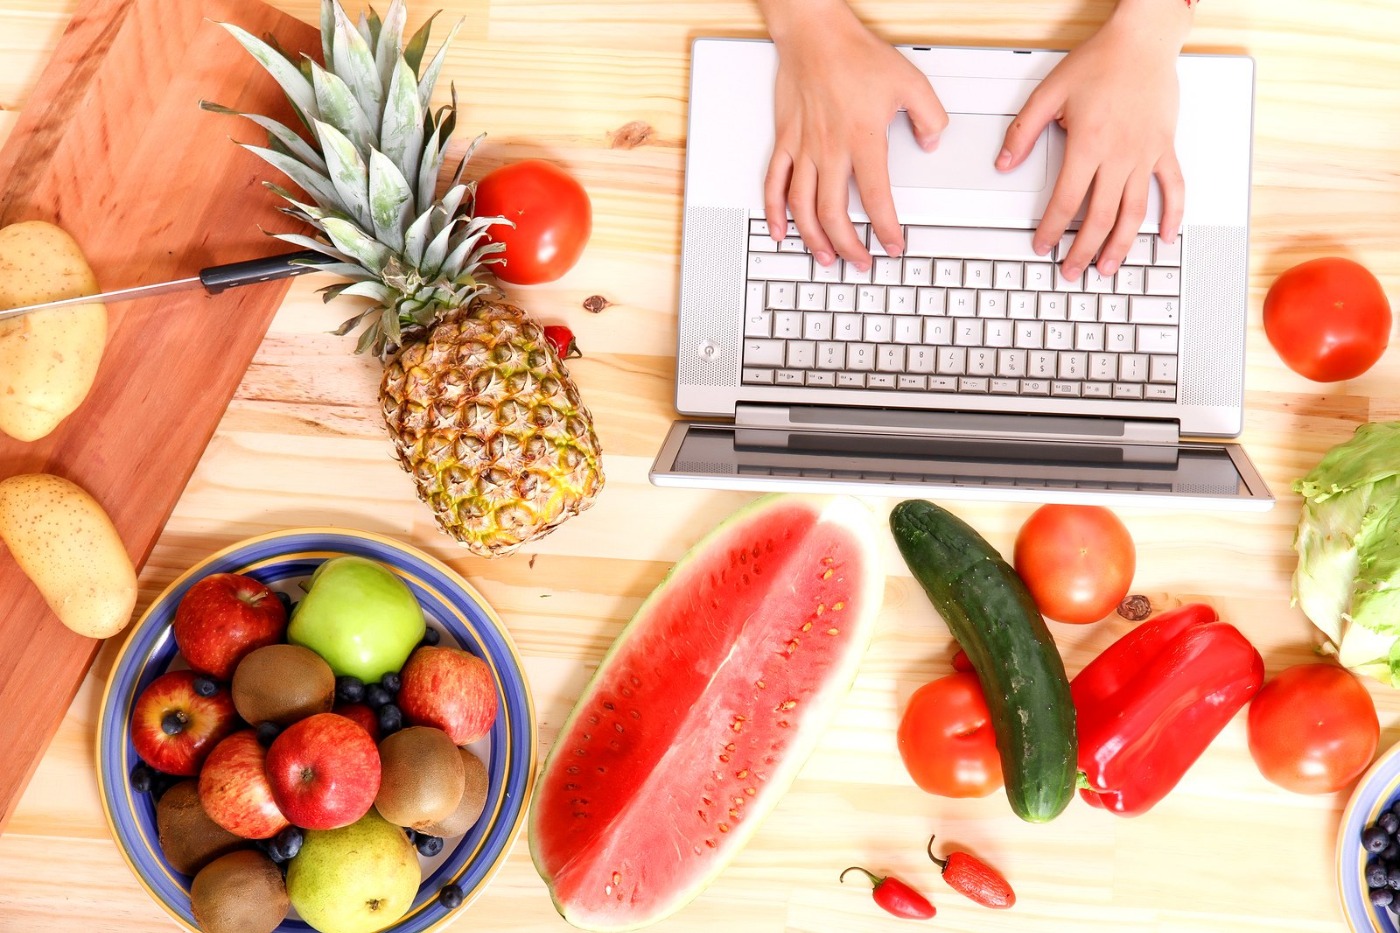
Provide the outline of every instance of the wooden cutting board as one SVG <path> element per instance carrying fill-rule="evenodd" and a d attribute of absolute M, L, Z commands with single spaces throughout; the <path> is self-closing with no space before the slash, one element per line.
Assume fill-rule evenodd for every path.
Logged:
<path fill-rule="evenodd" d="M 83 0 L 0 154 L 0 225 L 36 219 L 57 223 L 75 236 L 105 290 L 187 276 L 202 267 L 290 250 L 260 231 L 290 228 L 261 182 L 276 174 L 229 139 L 265 142 L 248 122 L 199 110 L 202 97 L 236 108 L 274 114 L 290 125 L 293 118 L 276 85 L 216 22 L 236 22 L 255 35 L 273 34 L 284 49 L 313 52 L 319 44 L 315 29 L 254 0 Z M 83 406 L 47 438 L 27 445 L 0 435 L 0 477 L 40 470 L 64 476 L 84 487 L 108 510 L 138 569 L 147 557 L 248 366 L 288 286 L 285 280 L 208 297 L 199 290 L 110 307 L 109 338 L 97 380 Z M 100 642 L 76 636 L 59 622 L 10 557 L 0 548 L 0 792 L 1 831 L 96 654 Z"/>

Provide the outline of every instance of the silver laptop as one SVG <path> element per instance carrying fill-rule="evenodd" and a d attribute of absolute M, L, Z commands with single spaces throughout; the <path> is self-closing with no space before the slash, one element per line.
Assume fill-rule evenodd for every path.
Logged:
<path fill-rule="evenodd" d="M 1064 153 L 1064 133 L 1052 126 L 1019 169 L 1003 175 L 991 166 L 1011 119 L 1064 52 L 903 46 L 899 49 L 929 77 L 951 119 L 934 154 L 920 150 L 902 113 L 889 130 L 890 176 L 907 246 L 902 258 L 887 257 L 870 233 L 853 184 L 851 216 L 876 258 L 865 274 L 839 260 L 829 268 L 815 263 L 792 226 L 780 245 L 768 236 L 761 188 L 774 138 L 772 90 L 778 60 L 771 42 L 701 38 L 693 46 L 678 333 L 677 411 L 694 419 L 675 423 L 650 470 L 655 485 L 1203 508 L 1268 509 L 1274 500 L 1239 444 L 1211 439 L 1236 437 L 1242 428 L 1254 62 L 1242 56 L 1190 55 L 1180 57 L 1181 110 L 1176 145 L 1188 188 L 1183 229 L 1174 245 L 1156 237 L 1161 197 L 1153 182 L 1147 222 L 1119 272 L 1103 278 L 1091 267 L 1078 282 L 1063 281 L 1056 265 L 1070 238 L 1047 258 L 1033 254 L 1030 237 L 1049 199 Z"/>

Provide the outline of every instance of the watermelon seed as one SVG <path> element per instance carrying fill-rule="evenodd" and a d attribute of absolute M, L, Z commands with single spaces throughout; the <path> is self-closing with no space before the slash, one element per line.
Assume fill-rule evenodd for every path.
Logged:
<path fill-rule="evenodd" d="M 816 616 L 820 616 L 825 612 L 826 608 L 825 604 L 819 603 L 816 608 L 815 613 Z"/>
<path fill-rule="evenodd" d="M 591 715 L 590 715 L 588 720 L 590 725 L 597 725 L 600 721 L 600 717 L 596 713 Z"/>
<path fill-rule="evenodd" d="M 624 698 L 630 698 L 634 695 L 634 691 L 629 687 L 623 686 L 620 692 Z"/>
<path fill-rule="evenodd" d="M 755 544 L 752 550 L 752 554 L 754 558 L 758 558 L 761 552 L 759 544 Z"/>
<path fill-rule="evenodd" d="M 615 704 L 611 701 L 605 701 L 602 706 L 607 710 L 612 712 L 615 708 Z"/>
<path fill-rule="evenodd" d="M 621 880 L 621 876 L 619 872 L 614 871 L 612 875 L 612 883 L 615 885 L 620 884 Z"/>
<path fill-rule="evenodd" d="M 789 721 L 785 720 L 779 720 L 777 724 L 779 728 L 789 728 Z"/>
<path fill-rule="evenodd" d="M 712 839 L 707 839 L 705 842 L 708 847 L 712 848 L 716 848 L 717 844 L 716 840 Z"/>
<path fill-rule="evenodd" d="M 702 822 L 707 822 L 707 816 L 705 810 L 701 809 L 697 809 L 696 813 Z"/>
<path fill-rule="evenodd" d="M 828 580 L 834 575 L 834 571 L 830 569 L 826 569 L 821 576 L 821 580 Z"/>
<path fill-rule="evenodd" d="M 726 763 L 730 761 L 730 756 L 727 754 L 721 753 L 718 757 L 720 761 Z"/>
<path fill-rule="evenodd" d="M 742 796 L 735 796 L 733 799 L 736 808 L 744 806 L 746 802 Z"/>
<path fill-rule="evenodd" d="M 784 701 L 775 708 L 775 711 L 781 712 L 793 709 L 797 704 L 797 700 L 789 699 Z"/>
<path fill-rule="evenodd" d="M 725 750 L 732 753 L 737 749 L 734 743 L 726 743 Z"/>
<path fill-rule="evenodd" d="M 748 773 L 748 769 L 742 769 L 736 773 L 736 778 L 742 780 L 747 777 Z"/>
<path fill-rule="evenodd" d="M 766 782 L 767 779 L 765 774 L 761 772 L 755 772 L 754 777 L 761 782 Z M 772 759 L 769 759 L 767 763 L 772 763 Z"/>
<path fill-rule="evenodd" d="M 745 573 L 742 576 L 742 583 L 747 586 L 750 582 L 749 574 Z"/>
<path fill-rule="evenodd" d="M 711 798 L 706 795 L 702 795 L 701 799 L 703 804 L 707 806 L 712 806 L 713 802 Z"/>
<path fill-rule="evenodd" d="M 766 683 L 762 680 L 758 680 L 755 685 L 757 688 L 761 690 L 766 688 Z"/>
<path fill-rule="evenodd" d="M 629 711 L 629 716 L 634 720 L 640 720 L 640 713 L 637 709 L 633 709 Z"/>
<path fill-rule="evenodd" d="M 738 554 L 738 559 L 741 564 L 746 564 L 748 560 L 748 555 L 747 551 L 741 550 Z"/>
<path fill-rule="evenodd" d="M 742 730 L 742 724 L 746 717 L 736 715 L 731 725 L 731 729 L 737 733 Z"/>
<path fill-rule="evenodd" d="M 620 743 L 616 740 L 611 740 L 609 743 L 609 748 L 615 751 L 620 750 Z"/>
<path fill-rule="evenodd" d="M 795 637 L 787 643 L 786 652 L 788 655 L 792 655 L 800 644 L 800 638 Z"/>
<path fill-rule="evenodd" d="M 602 774 L 606 773 L 606 770 L 604 766 L 597 766 L 597 773 Z"/>
<path fill-rule="evenodd" d="M 810 631 L 813 625 L 812 621 L 808 621 L 801 626 L 801 631 L 804 632 Z"/>
<path fill-rule="evenodd" d="M 634 674 L 630 676 L 630 681 L 633 687 L 640 687 L 642 682 L 641 679 Z"/>
<path fill-rule="evenodd" d="M 583 738 L 585 742 L 591 741 L 592 737 L 590 733 L 584 733 Z"/>
<path fill-rule="evenodd" d="M 747 787 L 744 789 L 744 793 L 749 796 L 754 796 L 756 793 L 756 789 L 752 787 Z"/>
<path fill-rule="evenodd" d="M 614 723 L 614 728 L 616 732 L 620 733 L 624 733 L 624 726 L 620 723 Z"/>
<path fill-rule="evenodd" d="M 702 848 L 697 844 L 693 846 L 693 850 L 694 854 L 698 855 L 702 855 Z"/>
<path fill-rule="evenodd" d="M 730 817 L 736 821 L 738 820 L 739 816 L 737 809 L 731 808 L 729 812 Z"/>
<path fill-rule="evenodd" d="M 611 895 L 613 890 L 613 884 L 608 884 L 604 886 L 604 891 L 605 895 Z"/>
<path fill-rule="evenodd" d="M 844 609 L 844 602 L 840 601 L 834 603 L 832 607 L 833 611 L 840 611 Z"/>
<path fill-rule="evenodd" d="M 586 755 L 586 751 L 582 748 L 577 748 L 574 750 L 574 754 L 581 757 Z"/>
<path fill-rule="evenodd" d="M 574 791 L 579 789 L 579 785 L 575 783 L 566 783 L 563 788 L 567 791 Z"/>
<path fill-rule="evenodd" d="M 579 773 L 580 769 L 577 765 L 571 765 L 566 769 L 568 774 L 575 774 Z"/>
<path fill-rule="evenodd" d="M 726 833 L 730 830 L 728 824 L 724 823 L 720 823 L 716 825 L 718 829 L 721 833 Z"/>
<path fill-rule="evenodd" d="M 830 636 L 834 636 L 839 634 L 839 630 L 833 627 L 827 630 L 827 634 Z"/>
<path fill-rule="evenodd" d="M 834 563 L 834 558 L 828 555 L 822 558 L 822 564 L 829 566 Z"/>

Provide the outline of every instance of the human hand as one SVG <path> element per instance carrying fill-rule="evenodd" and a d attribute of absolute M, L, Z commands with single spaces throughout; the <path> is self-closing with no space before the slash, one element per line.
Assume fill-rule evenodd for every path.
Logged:
<path fill-rule="evenodd" d="M 907 110 L 918 145 L 931 152 L 949 119 L 924 74 L 894 48 L 871 33 L 841 0 L 815 0 L 794 8 L 773 0 L 762 5 L 780 57 L 775 92 L 776 139 L 764 186 L 765 207 L 773 239 L 783 239 L 789 208 L 800 235 L 819 263 L 828 266 L 838 254 L 864 271 L 872 260 L 848 216 L 848 182 L 852 175 L 875 236 L 890 256 L 901 255 L 904 244 L 889 182 L 887 129 L 899 110 Z"/>
<path fill-rule="evenodd" d="M 1067 132 L 1065 158 L 1049 202 L 1033 240 L 1034 251 L 1044 256 L 1058 243 L 1087 195 L 1088 204 L 1082 225 L 1060 266 L 1065 279 L 1076 280 L 1097 254 L 1099 273 L 1110 276 L 1121 264 L 1145 218 L 1150 178 L 1155 174 L 1162 194 L 1161 237 L 1174 242 L 1184 213 L 1184 182 L 1174 149 L 1179 93 L 1176 62 L 1191 19 L 1190 7 L 1178 0 L 1121 0 L 1117 10 L 1096 34 L 1068 55 L 1037 87 L 1008 131 L 996 167 L 1006 172 L 1022 163 L 1051 119 L 1057 121 Z"/>

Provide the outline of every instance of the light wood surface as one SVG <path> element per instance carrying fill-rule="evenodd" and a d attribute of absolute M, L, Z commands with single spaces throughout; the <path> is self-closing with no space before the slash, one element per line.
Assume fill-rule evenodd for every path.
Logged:
<path fill-rule="evenodd" d="M 645 472 L 672 415 L 674 326 L 689 40 L 698 35 L 761 35 L 761 25 L 749 3 L 449 0 L 445 19 L 468 19 L 444 73 L 456 84 L 465 134 L 488 132 L 476 171 L 535 154 L 562 162 L 588 186 L 595 208 L 594 235 L 581 264 L 559 283 L 514 292 L 541 319 L 570 323 L 587 355 L 571 363 L 604 443 L 608 485 L 596 507 L 520 555 L 493 563 L 463 557 L 439 534 L 390 455 L 375 408 L 377 365 L 351 355 L 352 340 L 328 335 L 348 308 L 322 305 L 311 281 L 296 281 L 141 574 L 143 605 L 178 573 L 211 551 L 250 534 L 299 524 L 338 523 L 395 535 L 454 563 L 500 611 L 527 663 L 545 751 L 587 677 L 630 614 L 685 548 L 749 495 L 651 488 Z M 1125 821 L 1077 803 L 1054 823 L 1035 827 L 1012 817 L 1001 795 L 970 803 L 927 796 L 912 786 L 899 761 L 892 735 L 904 702 L 917 686 L 950 670 L 947 632 L 888 545 L 889 575 L 879 631 L 849 698 L 796 783 L 730 868 L 697 901 L 656 930 L 873 931 L 907 927 L 879 913 L 860 886 L 837 884 L 839 870 L 854 863 L 900 875 L 935 898 L 939 929 L 967 931 L 1221 931 L 1341 931 L 1334 887 L 1333 840 L 1346 794 L 1302 797 L 1269 785 L 1253 767 L 1238 716 L 1168 798 L 1145 817 Z M 1355 382 L 1321 387 L 1287 371 L 1268 346 L 1258 320 L 1266 286 L 1291 263 L 1338 252 L 1360 259 L 1400 298 L 1400 174 L 1400 7 L 1389 0 L 1204 0 L 1190 45 L 1197 50 L 1248 52 L 1258 60 L 1246 445 L 1280 501 L 1261 515 L 1176 514 L 1120 509 L 1139 546 L 1136 589 L 1166 603 L 1205 598 L 1259 646 L 1270 672 L 1312 659 L 1313 630 L 1288 599 L 1298 501 L 1288 484 L 1363 421 L 1400 417 L 1397 351 Z M 93 779 L 93 741 L 101 690 L 120 640 L 104 646 L 0 841 L 0 931 L 151 931 L 172 926 L 132 878 L 107 833 Z M 891 40 L 1068 47 L 1085 37 L 1111 6 L 1104 0 L 887 0 L 858 6 Z M 0 0 L 0 134 L 15 125 L 73 9 L 72 0 Z M 523 834 L 491 887 L 452 928 L 526 931 L 565 930 L 531 864 Z M 1012 912 L 986 912 L 946 888 L 922 851 L 930 831 L 999 865 L 1021 898 Z M 1129 627 L 1111 622 L 1053 629 L 1072 673 Z M 1006 553 L 1030 507 L 980 504 L 955 508 Z M 1400 694 L 1373 684 L 1386 748 L 1400 738 Z M 314 0 L 274 0 L 280 9 L 314 22 Z M 599 315 L 582 310 L 591 294 L 611 302 Z M 415 25 L 437 5 L 423 1 L 410 14 Z"/>

